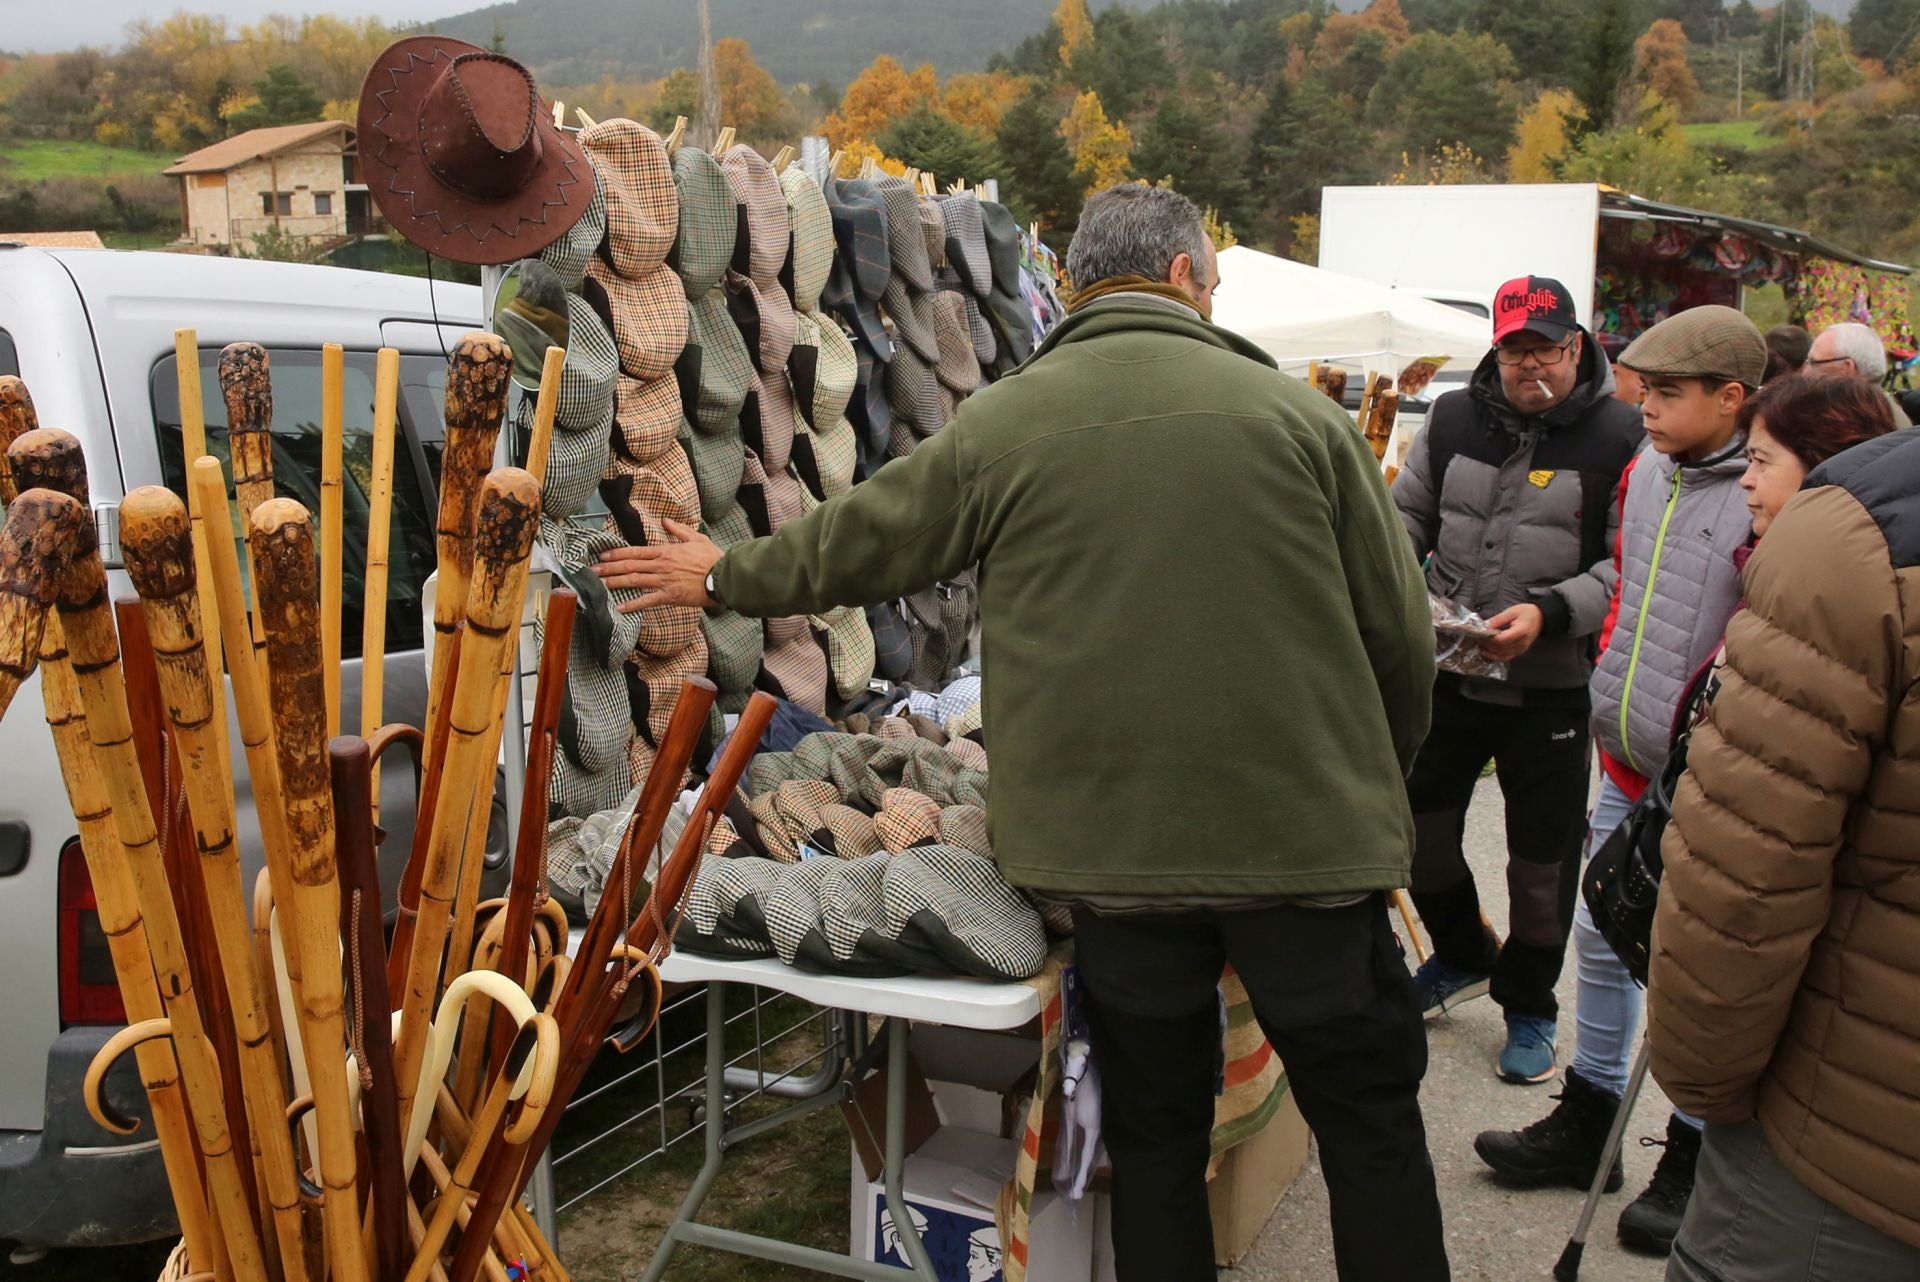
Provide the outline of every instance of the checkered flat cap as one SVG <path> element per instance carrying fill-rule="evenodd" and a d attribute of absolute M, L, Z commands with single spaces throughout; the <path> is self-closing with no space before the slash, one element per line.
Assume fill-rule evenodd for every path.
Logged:
<path fill-rule="evenodd" d="M 887 368 L 886 379 L 888 399 L 893 411 L 896 438 L 900 427 L 904 426 L 911 430 L 916 439 L 923 438 L 938 430 L 944 423 L 938 397 L 938 383 L 934 370 L 913 351 L 902 347 Z"/>
<path fill-rule="evenodd" d="M 624 458 L 641 465 L 650 464 L 673 445 L 683 419 L 681 400 L 677 384 L 671 379 L 641 380 L 624 375 L 618 377 L 615 418 L 618 450 Z"/>
<path fill-rule="evenodd" d="M 690 339 L 699 347 L 698 400 L 689 416 L 698 430 L 710 433 L 737 433 L 741 408 L 755 381 L 754 362 L 740 333 L 729 314 L 724 299 L 715 293 L 691 304 Z"/>
<path fill-rule="evenodd" d="M 721 168 L 729 180 L 737 203 L 746 210 L 747 244 L 735 246 L 734 265 L 764 290 L 778 290 L 779 273 L 790 252 L 792 231 L 785 194 L 771 165 L 756 150 L 744 144 L 737 144 L 720 157 Z"/>
<path fill-rule="evenodd" d="M 875 661 L 874 641 L 864 611 L 854 607 L 842 607 L 822 615 L 811 616 L 810 620 L 825 645 L 833 692 L 841 700 L 851 699 L 866 689 L 873 676 Z"/>
<path fill-rule="evenodd" d="M 709 676 L 721 690 L 734 692 L 751 690 L 762 666 L 764 635 L 760 622 L 729 611 L 704 614 L 703 621 L 709 648 Z"/>
<path fill-rule="evenodd" d="M 980 199 L 970 191 L 939 197 L 937 202 L 945 220 L 947 261 L 967 287 L 978 297 L 984 298 L 992 286 L 992 271 L 984 225 L 984 217 Z"/>
<path fill-rule="evenodd" d="M 621 369 L 630 376 L 649 381 L 670 376 L 689 338 L 689 306 L 675 275 L 662 265 L 635 277 L 624 276 L 597 258 L 588 268 L 588 276 L 606 291 L 612 310 L 613 332 L 620 354 Z"/>
<path fill-rule="evenodd" d="M 1618 363 L 1642 375 L 1682 378 L 1715 378 L 1740 382 L 1750 388 L 1759 386 L 1765 375 L 1768 354 L 1764 338 L 1753 322 L 1737 309 L 1710 304 L 1679 312 L 1646 331 L 1623 351 Z"/>
<path fill-rule="evenodd" d="M 950 739 L 945 746 L 951 755 L 969 769 L 985 772 L 989 769 L 988 756 L 985 749 L 970 739 L 962 737 Z"/>
<path fill-rule="evenodd" d="M 951 805 L 940 810 L 938 824 L 938 834 L 940 843 L 959 846 L 982 858 L 992 858 L 988 830 L 988 815 L 984 808 L 972 805 Z"/>
<path fill-rule="evenodd" d="M 788 364 L 796 396 L 807 422 L 817 428 L 844 417 L 858 383 L 859 362 L 852 343 L 832 319 L 803 315 L 798 318 L 795 345 Z"/>
<path fill-rule="evenodd" d="M 888 239 L 893 278 L 920 292 L 930 291 L 934 286 L 932 261 L 929 256 L 927 226 L 922 217 L 920 196 L 902 179 L 890 177 L 876 181 L 874 185 L 884 201 L 887 215 Z M 940 238 L 944 241 L 944 227 Z"/>
<path fill-rule="evenodd" d="M 767 620 L 766 646 L 762 661 L 765 672 L 789 701 L 817 716 L 824 717 L 828 670 L 824 651 L 814 638 L 805 617 L 797 618 L 799 634 L 789 634 L 776 629 L 786 620 Z"/>
<path fill-rule="evenodd" d="M 744 468 L 744 452 L 737 436 L 714 435 L 694 430 L 683 421 L 678 440 L 689 458 L 695 477 L 703 520 L 709 521 L 731 510 L 737 510 L 737 496 Z"/>
<path fill-rule="evenodd" d="M 919 846 L 898 855 L 888 863 L 883 891 L 890 933 L 904 945 L 917 946 L 940 956 L 953 971 L 982 978 L 1011 982 L 1032 976 L 1043 964 L 1048 944 L 1042 919 L 1028 900 L 1000 876 L 996 864 L 955 845 Z"/>
<path fill-rule="evenodd" d="M 872 816 L 846 805 L 836 803 L 822 807 L 821 818 L 834 843 L 835 853 L 842 859 L 851 860 L 863 858 L 881 851 L 882 845 Z"/>
<path fill-rule="evenodd" d="M 962 294 L 944 289 L 935 295 L 933 301 L 939 349 L 936 377 L 959 401 L 970 395 L 983 383 L 979 362 L 974 352 Z"/>
<path fill-rule="evenodd" d="M 583 281 L 588 262 L 594 257 L 607 234 L 607 208 L 604 190 L 595 163 L 596 190 L 579 221 L 557 240 L 540 252 L 537 258 L 555 273 L 563 287 L 570 292 L 578 292 Z"/>
<path fill-rule="evenodd" d="M 616 272 L 631 279 L 645 276 L 661 266 L 675 241 L 680 217 L 680 200 L 663 140 L 648 127 L 630 119 L 611 119 L 592 126 L 578 134 L 579 146 L 592 157 L 602 177 L 607 206 L 607 252 Z"/>
<path fill-rule="evenodd" d="M 764 373 L 784 369 L 795 337 L 795 313 L 783 290 L 777 286 L 767 291 L 740 273 L 729 271 L 725 284 L 728 310 L 748 347 L 757 369 Z"/>
<path fill-rule="evenodd" d="M 883 294 L 882 306 L 888 319 L 892 324 L 896 342 L 893 348 L 896 361 L 902 347 L 909 348 L 930 365 L 938 360 L 939 345 L 931 292 L 917 289 L 899 275 L 890 280 Z"/>
<path fill-rule="evenodd" d="M 834 261 L 834 239 L 832 215 L 820 185 L 798 166 L 791 166 L 779 176 L 787 204 L 792 233 L 792 253 L 790 264 L 792 300 L 796 309 L 805 314 L 817 309 Z"/>
<path fill-rule="evenodd" d="M 671 165 L 681 207 L 678 236 L 669 260 L 683 282 L 687 297 L 697 301 L 719 286 L 735 251 L 738 226 L 737 206 L 730 183 L 719 165 L 707 152 L 684 146 L 673 155 Z"/>
<path fill-rule="evenodd" d="M 743 959 L 774 956 L 771 942 L 763 937 L 722 929 L 721 920 L 745 897 L 770 893 L 780 865 L 751 856 L 728 860 L 710 854 L 705 857 L 687 894 L 684 909 L 674 940 L 675 946 L 693 953 Z M 754 879 L 754 865 L 769 865 L 766 876 Z"/>

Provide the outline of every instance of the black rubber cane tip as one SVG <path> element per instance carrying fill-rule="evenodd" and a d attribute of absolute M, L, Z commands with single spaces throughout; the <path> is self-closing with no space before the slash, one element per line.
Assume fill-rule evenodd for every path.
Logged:
<path fill-rule="evenodd" d="M 1553 1275 L 1557 1282 L 1577 1282 L 1585 1243 L 1571 1239 L 1567 1244 L 1553 1271 Z"/>

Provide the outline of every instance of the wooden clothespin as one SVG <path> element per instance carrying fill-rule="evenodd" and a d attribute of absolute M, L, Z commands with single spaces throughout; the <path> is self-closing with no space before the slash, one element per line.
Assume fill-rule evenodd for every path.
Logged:
<path fill-rule="evenodd" d="M 713 154 L 717 157 L 725 154 L 734 144 L 736 133 L 735 127 L 727 126 L 722 128 L 715 144 Z"/>
<path fill-rule="evenodd" d="M 827 176 L 831 179 L 838 179 L 841 172 L 841 165 L 844 155 L 844 151 L 836 150 L 830 154 L 827 169 Z"/>
<path fill-rule="evenodd" d="M 678 116 L 672 129 L 665 141 L 666 149 L 670 156 L 676 153 L 682 143 L 688 121 L 686 116 Z"/>
<path fill-rule="evenodd" d="M 564 102 L 556 99 L 552 105 L 552 117 L 554 128 L 560 128 L 564 127 L 566 109 Z"/>
<path fill-rule="evenodd" d="M 772 160 L 772 166 L 777 174 L 784 172 L 794 158 L 795 150 L 790 144 L 782 147 Z"/>
<path fill-rule="evenodd" d="M 576 107 L 575 114 L 582 128 L 592 128 L 596 126 L 597 122 L 593 117 L 582 108 Z"/>
<path fill-rule="evenodd" d="M 931 173 L 922 173 L 921 178 L 921 188 L 922 194 L 929 198 L 936 197 L 938 189 L 935 176 Z"/>

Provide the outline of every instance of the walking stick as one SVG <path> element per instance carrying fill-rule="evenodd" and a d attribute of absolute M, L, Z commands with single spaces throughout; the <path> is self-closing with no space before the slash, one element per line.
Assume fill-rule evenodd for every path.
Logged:
<path fill-rule="evenodd" d="M 377 355 L 371 465 L 362 648 L 361 738 L 370 740 L 383 723 L 384 671 L 394 453 L 399 377 L 399 352 L 383 346 Z M 371 821 L 378 824 L 380 759 L 376 755 L 370 768 Z"/>
<path fill-rule="evenodd" d="M 1393 904 L 1400 916 L 1407 934 L 1409 943 L 1418 963 L 1424 963 L 1428 957 L 1428 953 L 1422 942 L 1414 921 L 1414 913 L 1406 892 L 1400 889 L 1396 889 L 1391 892 Z"/>
<path fill-rule="evenodd" d="M 183 1081 L 205 1164 L 215 1217 L 236 1279 L 264 1278 L 264 1264 L 226 1122 L 218 1071 L 199 1013 L 177 917 L 167 887 L 154 824 L 133 743 L 125 691 L 116 671 L 120 654 L 107 609 L 105 572 L 96 548 L 90 548 L 74 563 L 58 604 L 87 720 L 88 735 L 106 782 L 121 848 L 140 906 L 166 1016 L 171 1023 Z"/>
<path fill-rule="evenodd" d="M 287 1282 L 306 1277 L 296 1161 L 284 1119 L 287 1098 L 267 1016 L 268 991 L 255 967 L 247 925 L 248 904 L 234 837 L 233 775 L 223 741 L 213 733 L 212 671 L 198 621 L 203 617 L 188 510 L 171 491 L 155 486 L 134 490 L 121 505 L 121 538 L 129 574 L 140 596 L 187 795 L 214 943 L 239 1045 L 251 1139 L 259 1150 L 267 1200 Z"/>
<path fill-rule="evenodd" d="M 444 404 L 445 431 L 436 530 L 439 575 L 433 621 L 436 636 L 429 682 L 427 719 L 430 726 L 450 688 L 445 643 L 466 617 L 469 579 L 473 568 L 476 504 L 491 463 L 505 406 L 511 367 L 511 348 L 497 335 L 474 331 L 462 337 L 450 357 Z M 427 770 L 437 769 L 438 760 L 430 743 Z"/>
<path fill-rule="evenodd" d="M 10 504 L 20 488 L 30 488 L 17 485 L 6 457 L 13 443 L 22 435 L 38 428 L 37 415 L 25 382 L 16 376 L 0 376 L 0 503 Z"/>
<path fill-rule="evenodd" d="M 1574 1230 L 1554 1267 L 1553 1275 L 1557 1282 L 1574 1282 L 1578 1277 L 1587 1234 L 1612 1167 L 1621 1147 L 1624 1132 L 1643 1086 L 1650 1064 L 1650 1045 L 1643 1037 L 1623 1096 L 1605 1142 L 1597 1169 Z"/>
<path fill-rule="evenodd" d="M 250 530 L 254 510 L 274 497 L 271 430 L 273 401 L 268 352 L 257 343 L 241 342 L 228 345 L 221 353 L 215 370 L 228 412 L 229 445 L 235 495 L 238 502 L 242 532 Z M 252 598 L 255 607 L 249 628 L 256 663 L 263 661 L 264 641 L 259 614 L 257 584 Z"/>
<path fill-rule="evenodd" d="M 326 736 L 329 740 L 340 733 L 340 686 L 344 535 L 344 470 L 343 447 L 344 417 L 344 350 L 339 344 L 324 344 L 322 351 L 322 403 L 319 495 L 321 667 L 325 693 Z"/>
<path fill-rule="evenodd" d="M 84 507 L 68 494 L 42 489 L 16 496 L 10 505 L 4 530 L 0 530 L 0 718 L 4 716 L 16 692 L 37 667 L 47 621 L 61 577 L 92 533 L 92 522 Z"/>
<path fill-rule="evenodd" d="M 443 758 L 450 732 L 451 701 L 443 701 L 423 743 L 420 792 L 417 800 L 412 844 L 398 891 L 395 924 L 389 947 L 388 978 L 390 992 L 399 992 L 405 984 L 419 912 L 421 883 L 431 831 L 431 818 L 438 810 L 441 773 L 425 771 L 424 760 Z M 448 642 L 448 680 L 457 680 L 465 631 L 455 631 Z"/>
<path fill-rule="evenodd" d="M 484 482 L 470 550 L 473 583 L 466 609 L 467 635 L 449 713 L 450 731 L 443 756 L 429 761 L 427 769 L 440 775 L 440 792 L 432 814 L 426 861 L 421 874 L 420 905 L 399 1006 L 403 1016 L 395 1057 L 403 1129 L 416 1109 L 415 1090 L 462 865 L 480 861 L 501 725 L 491 713 L 506 649 L 515 643 L 540 504 L 539 489 L 532 477 L 520 469 L 502 468 L 489 475 Z"/>
<path fill-rule="evenodd" d="M 381 897 L 370 801 L 373 756 L 369 744 L 359 737 L 337 737 L 329 743 L 330 774 L 335 808 L 341 900 L 341 935 L 346 941 L 352 1000 L 352 1043 L 361 1086 L 361 1109 L 369 1170 L 369 1204 L 377 1277 L 390 1280 L 406 1268 L 407 1234 L 405 1207 L 407 1199 L 391 1044 L 391 1002 L 386 977 Z"/>
<path fill-rule="evenodd" d="M 254 510 L 249 536 L 267 652 L 268 684 L 279 728 L 277 747 L 293 884 L 292 912 L 301 960 L 300 1025 L 319 1129 L 319 1172 L 330 1267 L 339 1282 L 366 1282 L 369 1273 L 359 1228 L 357 1154 L 346 1080 L 338 922 L 340 913 L 333 811 L 324 741 L 325 718 L 317 613 L 318 586 L 313 531 L 306 509 L 291 499 L 272 499 Z"/>
<path fill-rule="evenodd" d="M 184 468 L 189 469 L 196 460 L 207 455 L 203 390 L 196 331 L 190 328 L 175 330 L 175 353 Z M 231 524 L 223 496 L 218 526 L 210 527 L 191 483 L 184 486 L 191 521 L 196 580 L 202 586 L 200 627 L 203 642 L 216 659 L 223 653 L 220 639 L 218 610 L 211 593 L 212 572 L 207 543 L 210 528 L 216 529 L 218 537 L 232 539 Z M 213 723 L 223 754 L 232 755 L 227 739 L 226 695 L 224 678 L 216 660 L 213 686 Z"/>

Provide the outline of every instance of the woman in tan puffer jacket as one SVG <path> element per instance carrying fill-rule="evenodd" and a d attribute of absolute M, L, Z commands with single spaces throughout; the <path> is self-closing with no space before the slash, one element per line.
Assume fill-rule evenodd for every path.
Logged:
<path fill-rule="evenodd" d="M 1771 1282 L 1776 1279 L 1882 1282 L 1920 1277 L 1920 435 L 1902 431 L 1852 449 L 1822 466 L 1777 518 L 1745 572 L 1748 607 L 1730 624 L 1722 680 L 1707 722 L 1696 731 L 1667 836 L 1649 993 L 1653 1072 L 1675 1104 L 1708 1122 L 1695 1191 L 1669 1268 L 1669 1282 Z"/>

